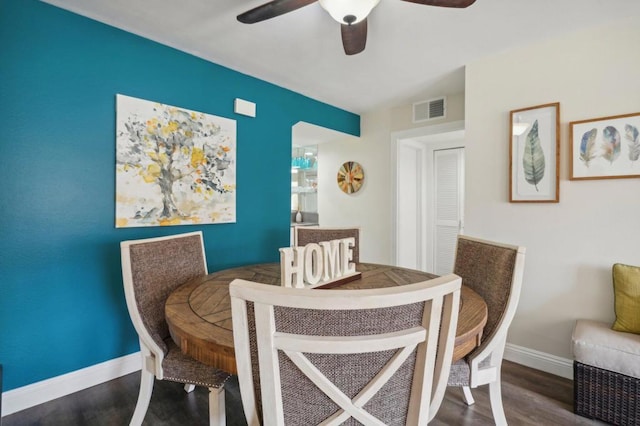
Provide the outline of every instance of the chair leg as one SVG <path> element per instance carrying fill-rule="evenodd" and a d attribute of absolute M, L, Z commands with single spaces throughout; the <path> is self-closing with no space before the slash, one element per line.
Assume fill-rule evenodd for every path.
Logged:
<path fill-rule="evenodd" d="M 155 377 L 153 373 L 147 371 L 143 368 L 141 371 L 141 380 L 139 394 L 134 413 L 130 422 L 130 426 L 141 426 L 145 416 L 151 399 Z"/>
<path fill-rule="evenodd" d="M 184 389 L 186 393 L 190 393 L 195 389 L 195 385 L 187 383 L 184 385 Z"/>
<path fill-rule="evenodd" d="M 209 422 L 210 426 L 225 426 L 226 422 L 225 403 L 225 394 L 224 387 L 222 386 L 218 388 L 209 388 Z"/>
<path fill-rule="evenodd" d="M 469 386 L 463 386 L 462 389 L 465 402 L 468 405 L 473 405 L 475 402 Z"/>
<path fill-rule="evenodd" d="M 499 377 L 497 380 L 489 384 L 490 402 L 493 415 L 496 426 L 506 426 L 507 423 L 502 402 L 501 391 L 501 382 Z"/>

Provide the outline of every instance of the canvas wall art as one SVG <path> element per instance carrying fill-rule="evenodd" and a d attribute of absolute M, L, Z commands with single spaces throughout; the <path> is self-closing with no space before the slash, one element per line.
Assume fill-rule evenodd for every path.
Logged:
<path fill-rule="evenodd" d="M 117 95 L 116 140 L 116 227 L 132 227 L 232 223 L 236 221 L 236 124 L 234 120 L 123 95 Z"/>
<path fill-rule="evenodd" d="M 559 102 L 510 111 L 510 181 L 510 202 L 559 202 L 559 107 Z"/>
<path fill-rule="evenodd" d="M 362 166 L 357 162 L 353 161 L 349 161 L 342 164 L 337 173 L 337 182 L 340 189 L 347 194 L 352 194 L 358 192 L 361 188 L 364 182 L 364 171 Z"/>
<path fill-rule="evenodd" d="M 622 115 L 570 122 L 571 162 L 570 180 L 621 178 L 635 178 L 640 177 L 640 113 Z"/>

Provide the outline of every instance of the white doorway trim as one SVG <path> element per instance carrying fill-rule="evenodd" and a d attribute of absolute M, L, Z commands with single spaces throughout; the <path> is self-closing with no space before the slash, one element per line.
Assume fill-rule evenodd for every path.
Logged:
<path fill-rule="evenodd" d="M 390 150 L 391 172 L 391 198 L 392 202 L 391 221 L 391 248 L 392 262 L 398 265 L 398 240 L 399 194 L 402 189 L 398 187 L 399 159 L 399 152 L 406 145 L 415 146 L 416 142 L 424 144 L 427 159 L 431 158 L 434 150 L 464 146 L 464 121 L 457 121 L 448 123 L 395 132 L 391 132 Z M 427 205 L 430 195 L 426 190 L 421 192 L 426 198 L 422 200 L 417 200 L 417 205 Z M 421 188 L 429 188 L 427 177 L 426 175 Z M 426 256 L 427 252 L 423 241 L 422 245 L 422 257 Z"/>

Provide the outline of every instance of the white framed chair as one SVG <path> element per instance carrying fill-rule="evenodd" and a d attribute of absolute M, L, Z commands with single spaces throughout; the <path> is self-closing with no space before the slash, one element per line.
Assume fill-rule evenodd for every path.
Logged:
<path fill-rule="evenodd" d="M 135 329 L 139 337 L 142 358 L 141 381 L 139 396 L 130 425 L 141 425 L 149 405 L 155 379 L 185 383 L 185 392 L 191 392 L 196 385 L 209 387 L 209 416 L 211 425 L 225 425 L 224 384 L 230 374 L 203 364 L 184 354 L 171 338 L 165 318 L 165 302 L 170 293 L 189 279 L 207 274 L 207 269 L 202 232 L 192 232 L 177 235 L 120 242 L 124 291 L 128 310 Z"/>
<path fill-rule="evenodd" d="M 331 425 L 358 422 L 368 425 L 426 425 L 435 415 L 443 399 L 453 352 L 457 322 L 461 280 L 452 274 L 424 282 L 397 287 L 361 290 L 302 290 L 262 284 L 236 279 L 230 285 L 235 351 L 241 395 L 248 425 L 255 426 L 262 422 L 265 426 L 326 424 Z"/>
<path fill-rule="evenodd" d="M 310 243 L 316 243 L 320 242 L 353 237 L 355 240 L 355 244 L 353 248 L 353 256 L 352 261 L 357 264 L 359 261 L 359 251 L 360 227 L 339 228 L 333 228 L 313 226 L 294 226 L 294 246 L 304 246 Z"/>
<path fill-rule="evenodd" d="M 507 425 L 502 403 L 501 388 L 501 368 L 508 330 L 516 311 L 522 286 L 525 257 L 525 247 L 498 243 L 466 236 L 458 235 L 454 272 L 462 278 L 463 285 L 468 286 L 484 298 L 488 309 L 488 318 L 479 347 L 462 359 L 452 365 L 448 385 L 462 387 L 465 401 L 469 406 L 475 401 L 469 389 L 488 384 L 492 411 L 496 425 Z"/>

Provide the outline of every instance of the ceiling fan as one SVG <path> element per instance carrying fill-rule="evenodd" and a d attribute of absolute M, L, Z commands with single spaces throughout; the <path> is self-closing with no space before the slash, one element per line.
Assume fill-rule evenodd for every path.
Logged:
<path fill-rule="evenodd" d="M 367 17 L 373 8 L 378 4 L 380 0 L 274 0 L 236 16 L 239 22 L 247 24 L 252 24 L 290 12 L 318 1 L 323 8 L 341 25 L 341 33 L 344 50 L 347 55 L 353 55 L 361 52 L 365 49 L 367 34 Z M 477 0 L 401 0 L 413 3 L 425 5 L 453 8 L 465 8 L 473 4 Z"/>

